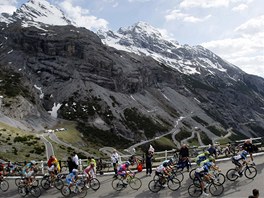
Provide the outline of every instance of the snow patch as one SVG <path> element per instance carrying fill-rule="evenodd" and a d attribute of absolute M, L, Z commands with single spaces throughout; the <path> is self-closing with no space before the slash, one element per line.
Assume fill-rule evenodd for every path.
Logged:
<path fill-rule="evenodd" d="M 60 108 L 62 105 L 63 104 L 57 103 L 59 104 L 54 103 L 54 104 L 51 111 L 48 111 L 48 113 L 50 113 L 52 117 L 57 118 L 57 112 Z"/>

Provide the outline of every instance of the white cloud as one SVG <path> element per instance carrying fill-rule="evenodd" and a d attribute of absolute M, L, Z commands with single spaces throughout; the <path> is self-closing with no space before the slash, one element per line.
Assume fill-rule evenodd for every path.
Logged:
<path fill-rule="evenodd" d="M 107 28 L 108 23 L 105 19 L 101 19 L 94 16 L 88 14 L 90 13 L 88 9 L 85 9 L 79 6 L 74 6 L 70 0 L 66 0 L 62 2 L 61 1 L 60 5 L 64 11 L 67 16 L 76 23 L 76 25 L 80 27 L 84 27 L 91 30 L 95 29 L 96 30 L 102 28 Z"/>
<path fill-rule="evenodd" d="M 202 22 L 210 18 L 212 16 L 210 15 L 200 18 L 190 15 L 186 13 L 182 13 L 180 10 L 176 9 L 174 10 L 169 11 L 169 15 L 168 13 L 165 17 L 166 21 L 179 20 L 181 20 L 185 22 L 189 22 L 193 23 Z"/>
<path fill-rule="evenodd" d="M 264 15 L 260 15 L 262 16 L 259 16 L 255 18 L 253 18 L 249 20 L 235 29 L 236 32 L 242 32 L 248 34 L 252 34 L 260 32 L 264 32 Z"/>
<path fill-rule="evenodd" d="M 249 7 L 245 4 L 241 4 L 231 9 L 234 11 L 236 11 L 240 12 L 245 10 Z"/>
<path fill-rule="evenodd" d="M 211 50 L 226 60 L 236 65 L 248 73 L 253 74 L 264 77 L 264 18 L 264 14 L 262 16 L 248 20 L 235 29 L 235 33 L 239 36 L 236 38 L 219 40 L 208 42 L 201 44 L 205 47 Z"/>
<path fill-rule="evenodd" d="M 17 0 L 1 0 L 0 5 L 0 13 L 5 13 L 14 14 L 12 13 L 16 11 L 16 8 Z"/>
<path fill-rule="evenodd" d="M 136 2 L 147 2 L 152 0 L 129 0 L 127 1 L 131 3 Z"/>
<path fill-rule="evenodd" d="M 179 4 L 180 8 L 187 8 L 200 7 L 205 8 L 222 7 L 228 7 L 230 2 L 230 0 L 184 0 Z"/>

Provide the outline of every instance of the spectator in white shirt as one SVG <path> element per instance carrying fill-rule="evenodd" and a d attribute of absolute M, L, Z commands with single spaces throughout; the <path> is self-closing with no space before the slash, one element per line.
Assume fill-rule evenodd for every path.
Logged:
<path fill-rule="evenodd" d="M 75 153 L 74 151 L 72 160 L 75 164 L 75 168 L 73 169 L 78 169 L 79 161 L 79 160 L 78 156 L 76 152 Z"/>
<path fill-rule="evenodd" d="M 117 169 L 119 156 L 116 150 L 114 149 L 112 153 L 111 158 L 112 161 L 115 174 L 114 177 L 117 177 Z"/>

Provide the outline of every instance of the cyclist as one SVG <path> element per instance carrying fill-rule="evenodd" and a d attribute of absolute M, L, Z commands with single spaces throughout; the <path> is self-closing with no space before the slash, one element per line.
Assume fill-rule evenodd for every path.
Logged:
<path fill-rule="evenodd" d="M 96 159 L 95 161 L 94 157 L 88 157 L 88 165 L 87 163 L 88 167 L 92 162 L 94 167 L 93 169 L 93 173 L 92 173 L 95 178 L 96 176 L 96 172 L 97 166 Z"/>
<path fill-rule="evenodd" d="M 200 166 L 200 163 L 208 158 L 210 154 L 209 151 L 206 151 L 200 154 L 196 157 L 196 161 L 195 161 L 198 166 Z"/>
<path fill-rule="evenodd" d="M 208 195 L 205 191 L 205 184 L 203 182 L 203 177 L 205 181 L 208 181 L 213 178 L 212 177 L 209 173 L 210 168 L 218 169 L 217 168 L 212 162 L 208 162 L 204 163 L 201 167 L 198 167 L 195 171 L 195 176 L 199 181 L 200 182 L 200 186 L 202 190 L 204 196 L 208 196 L 209 194 Z"/>
<path fill-rule="evenodd" d="M 208 157 L 208 158 L 203 161 L 200 162 L 200 166 L 203 166 L 205 163 L 210 162 L 216 163 L 215 162 L 215 158 L 211 156 Z"/>
<path fill-rule="evenodd" d="M 5 174 L 5 167 L 3 162 L 0 162 L 0 179 L 2 179 Z"/>
<path fill-rule="evenodd" d="M 91 179 L 92 177 L 93 179 L 94 171 L 95 167 L 94 162 L 90 162 L 90 165 L 85 168 L 84 170 L 84 174 L 87 179 L 86 182 L 86 187 L 89 188 L 89 182 Z"/>
<path fill-rule="evenodd" d="M 164 188 L 165 181 L 165 177 L 170 175 L 169 170 L 170 170 L 168 162 L 163 162 L 163 163 L 159 165 L 156 169 L 155 174 L 161 178 L 162 184 Z"/>
<path fill-rule="evenodd" d="M 168 159 L 170 160 L 166 160 L 162 162 L 162 164 L 167 163 L 166 169 L 169 171 L 173 169 L 173 167 L 175 164 L 174 159 L 172 158 Z"/>
<path fill-rule="evenodd" d="M 123 178 L 124 184 L 127 184 L 125 180 L 127 176 L 128 173 L 126 172 L 131 170 L 130 169 L 129 166 L 132 164 L 128 161 L 126 161 L 126 162 L 122 164 L 118 167 L 117 174 L 118 175 L 119 175 Z"/>
<path fill-rule="evenodd" d="M 232 157 L 232 163 L 236 165 L 236 167 L 237 165 L 239 169 L 237 173 L 236 174 L 236 175 L 241 177 L 242 176 L 242 172 L 241 171 L 244 164 L 247 163 L 246 160 L 248 153 L 246 150 L 243 150 L 242 153 Z M 241 160 L 242 164 L 240 162 Z"/>
<path fill-rule="evenodd" d="M 66 182 L 68 185 L 70 189 L 72 185 L 73 187 L 73 184 L 77 181 L 78 177 L 78 169 L 73 169 L 71 173 L 66 176 Z"/>
<path fill-rule="evenodd" d="M 58 161 L 56 157 L 55 156 L 51 156 L 48 162 L 48 169 L 52 177 L 53 177 L 53 176 L 58 174 L 59 171 L 60 173 L 60 166 Z"/>

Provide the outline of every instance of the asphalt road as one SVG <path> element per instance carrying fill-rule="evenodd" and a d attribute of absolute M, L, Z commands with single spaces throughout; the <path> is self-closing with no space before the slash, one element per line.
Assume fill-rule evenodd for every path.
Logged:
<path fill-rule="evenodd" d="M 97 179 L 101 182 L 101 186 L 99 190 L 95 192 L 90 189 L 88 191 L 87 197 L 99 198 L 120 197 L 132 197 L 139 198 L 152 197 L 156 198 L 165 197 L 176 197 L 185 198 L 189 197 L 187 189 L 191 182 L 186 171 L 184 174 L 185 177 L 181 187 L 178 191 L 172 191 L 167 188 L 163 189 L 157 193 L 152 193 L 148 188 L 148 184 L 152 177 L 145 176 L 145 172 L 141 172 L 136 175 L 142 180 L 142 187 L 138 191 L 132 190 L 129 186 L 120 192 L 116 192 L 111 185 L 112 180 L 112 175 L 97 176 Z M 263 182 L 264 174 L 264 154 L 255 157 L 256 167 L 258 171 L 258 175 L 252 180 L 248 179 L 244 176 L 240 178 L 234 182 L 227 180 L 224 184 L 225 189 L 223 194 L 219 197 L 232 198 L 246 198 L 252 193 L 252 189 L 256 188 L 260 190 L 260 197 L 263 197 L 264 193 L 264 180 Z M 10 187 L 8 191 L 4 193 L 0 191 L 0 197 L 20 197 L 14 184 L 14 180 L 9 179 Z M 42 193 L 41 197 L 54 198 L 61 198 L 63 197 L 59 191 L 55 189 L 52 189 L 45 191 L 42 188 Z M 228 169 L 232 168 L 234 166 L 229 159 L 228 161 L 217 162 L 217 166 L 218 164 L 222 170 L 222 173 L 226 173 Z"/>

